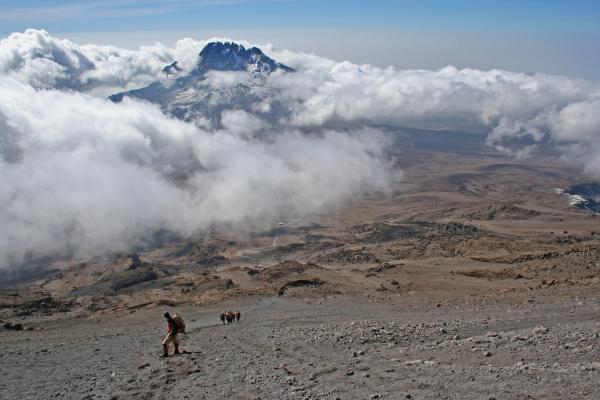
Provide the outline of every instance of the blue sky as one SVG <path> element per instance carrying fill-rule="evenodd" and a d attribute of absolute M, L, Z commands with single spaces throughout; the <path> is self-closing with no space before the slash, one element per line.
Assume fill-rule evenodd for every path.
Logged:
<path fill-rule="evenodd" d="M 0 17 L 3 32 L 21 30 L 30 26 L 42 26 L 50 30 L 70 31 L 163 30 L 198 28 L 378 28 L 415 28 L 424 29 L 568 32 L 600 32 L 600 1 L 594 0 L 373 0 L 124 0 L 29 0 L 11 1 L 1 0 L 0 5 Z"/>
<path fill-rule="evenodd" d="M 532 72 L 539 71 L 597 78 L 600 64 L 600 1 L 594 0 L 289 0 L 94 0 L 87 1 L 61 0 L 0 0 L 0 36 L 31 27 L 47 29 L 53 35 L 60 35 L 79 41 L 107 43 L 129 47 L 160 40 L 166 42 L 174 41 L 177 35 L 192 35 L 198 38 L 222 36 L 273 43 L 277 46 L 318 53 L 334 58 L 346 58 L 358 62 L 370 62 L 380 65 L 391 64 L 400 67 L 433 68 L 449 64 L 487 68 L 495 66 Z M 391 53 L 403 51 L 405 56 L 391 57 Z"/>

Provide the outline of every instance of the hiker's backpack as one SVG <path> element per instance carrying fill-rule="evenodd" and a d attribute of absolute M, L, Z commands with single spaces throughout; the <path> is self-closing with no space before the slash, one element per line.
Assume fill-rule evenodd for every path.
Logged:
<path fill-rule="evenodd" d="M 179 314 L 174 314 L 172 318 L 175 323 L 176 323 L 177 327 L 177 331 L 185 334 L 186 333 L 185 329 L 186 329 L 184 320 L 183 319 Z"/>

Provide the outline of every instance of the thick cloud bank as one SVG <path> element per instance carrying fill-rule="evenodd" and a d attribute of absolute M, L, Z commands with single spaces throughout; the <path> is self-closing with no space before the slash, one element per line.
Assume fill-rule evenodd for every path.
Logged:
<path fill-rule="evenodd" d="M 328 131 L 312 135 L 300 134 L 294 131 L 280 132 L 269 141 L 250 140 L 246 134 L 227 129 L 209 133 L 191 124 L 167 117 L 151 105 L 133 102 L 120 105 L 86 95 L 52 90 L 40 91 L 6 78 L 0 78 L 0 124 L 2 131 L 0 146 L 0 203 L 2 207 L 0 213 L 0 264 L 8 265 L 39 257 L 65 254 L 96 255 L 106 251 L 124 250 L 144 242 L 149 233 L 164 229 L 183 235 L 188 235 L 218 224 L 265 224 L 279 217 L 291 217 L 326 211 L 359 192 L 386 188 L 390 176 L 383 155 L 386 138 L 376 131 L 343 133 Z"/>
<path fill-rule="evenodd" d="M 272 76 L 268 81 L 291 110 L 289 124 L 299 126 L 318 126 L 329 123 L 346 123 L 385 124 L 423 128 L 479 131 L 488 132 L 486 143 L 498 150 L 517 157 L 531 156 L 540 148 L 552 148 L 566 162 L 579 165 L 591 176 L 600 179 L 600 82 L 550 75 L 517 73 L 499 70 L 485 71 L 447 67 L 438 71 L 381 69 L 366 65 L 358 66 L 348 62 L 336 63 L 321 62 L 314 68 L 302 70 L 294 74 Z"/>
<path fill-rule="evenodd" d="M 388 188 L 393 176 L 387 161 L 388 136 L 369 126 L 383 125 L 487 132 L 487 144 L 514 156 L 531 156 L 540 146 L 553 148 L 563 160 L 580 165 L 587 173 L 600 179 L 600 83 L 566 77 L 495 70 L 487 71 L 449 67 L 437 71 L 382 69 L 261 46 L 271 57 L 297 70 L 293 73 L 274 73 L 256 82 L 242 72 L 211 72 L 193 90 L 216 91 L 214 97 L 185 92 L 184 98 L 221 102 L 218 125 L 199 115 L 189 123 L 167 116 L 155 105 L 126 99 L 118 105 L 97 97 L 160 80 L 167 83 L 173 80 L 162 72 L 164 67 L 177 59 L 183 74 L 193 69 L 204 42 L 183 38 L 172 48 L 158 44 L 131 51 L 110 46 L 80 45 L 53 37 L 44 31 L 30 30 L 13 34 L 0 42 L 0 196 L 0 266 L 13 265 L 35 258 L 67 254 L 90 255 L 126 250 L 147 240 L 151 233 L 164 229 L 186 236 L 220 224 L 267 224 L 276 218 L 298 216 L 330 210 L 356 194 Z M 260 100 L 243 110 L 231 101 L 240 85 Z M 353 128 L 330 130 L 327 126 L 346 126 Z"/>
<path fill-rule="evenodd" d="M 348 62 L 336 63 L 305 57 L 304 62 L 313 68 L 299 69 L 299 73 L 272 76 L 269 81 L 291 109 L 289 124 L 300 126 L 318 126 L 328 123 L 374 123 L 423 128 L 477 131 L 487 132 L 486 144 L 513 156 L 522 157 L 533 155 L 538 148 L 550 148 L 559 154 L 563 161 L 581 166 L 586 173 L 600 180 L 600 82 L 551 75 L 518 73 L 499 70 L 483 71 L 468 69 L 459 70 L 450 66 L 437 71 L 381 69 L 366 65 L 357 66 Z M 289 63 L 293 66 L 299 55 L 289 56 Z"/>
<path fill-rule="evenodd" d="M 554 106 L 548 107 L 530 118 L 518 118 L 503 117 L 487 138 L 487 143 L 502 151 L 519 156 L 527 156 L 540 145 L 549 145 L 559 152 L 561 158 L 568 163 L 580 166 L 588 175 L 600 180 L 600 94 L 596 92 L 586 100 L 572 102 L 562 106 Z M 514 145 L 515 140 L 519 143 L 526 141 L 527 145 Z"/>
<path fill-rule="evenodd" d="M 0 74 L 13 78 L 37 88 L 50 88 L 80 90 L 89 90 L 95 88 L 125 88 L 138 87 L 149 83 L 161 77 L 162 69 L 175 60 L 179 60 L 179 66 L 186 70 L 192 69 L 196 62 L 201 43 L 190 39 L 179 40 L 173 49 L 158 43 L 151 46 L 144 46 L 137 50 L 122 49 L 113 46 L 79 45 L 68 40 L 55 38 L 42 30 L 29 29 L 22 33 L 14 33 L 0 41 Z"/>

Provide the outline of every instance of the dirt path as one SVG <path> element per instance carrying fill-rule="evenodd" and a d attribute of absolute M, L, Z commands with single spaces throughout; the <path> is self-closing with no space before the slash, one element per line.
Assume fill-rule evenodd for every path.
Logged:
<path fill-rule="evenodd" d="M 145 310 L 100 322 L 73 320 L 52 324 L 46 332 L 2 332 L 0 399 L 9 399 L 370 399 L 374 398 L 403 399 L 600 399 L 600 388 L 596 385 L 600 372 L 600 325 L 596 317 L 600 308 L 597 302 L 538 306 L 518 309 L 490 306 L 480 311 L 419 307 L 417 300 L 414 304 L 370 303 L 363 298 L 343 298 L 318 301 L 276 298 L 264 298 L 199 309 L 180 309 L 188 322 L 188 335 L 183 341 L 184 355 L 160 359 L 160 341 L 164 329 L 160 309 Z M 242 309 L 242 322 L 223 327 L 218 319 L 219 310 Z"/>

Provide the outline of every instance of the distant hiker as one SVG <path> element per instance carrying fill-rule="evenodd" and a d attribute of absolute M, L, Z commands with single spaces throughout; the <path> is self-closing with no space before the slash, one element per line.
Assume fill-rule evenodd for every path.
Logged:
<path fill-rule="evenodd" d="M 173 341 L 174 349 L 174 354 L 180 354 L 179 349 L 179 344 L 178 333 L 185 333 L 185 324 L 182 317 L 175 313 L 173 317 L 171 317 L 168 311 L 163 314 L 167 321 L 168 325 L 168 332 L 162 343 L 163 345 L 163 356 L 166 357 L 168 356 L 168 344 Z"/>
<path fill-rule="evenodd" d="M 235 317 L 238 323 L 239 323 L 241 316 L 241 314 L 239 310 L 235 313 Z"/>
<path fill-rule="evenodd" d="M 234 313 L 231 311 L 230 310 L 227 314 L 227 320 L 228 324 L 231 324 L 234 320 L 235 316 L 234 318 Z"/>
<path fill-rule="evenodd" d="M 222 312 L 220 315 L 220 320 L 221 320 L 223 325 L 225 325 L 226 315 L 225 317 L 225 312 Z"/>

